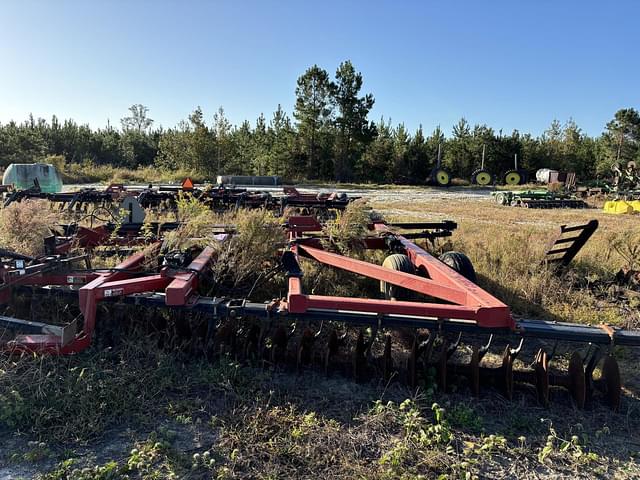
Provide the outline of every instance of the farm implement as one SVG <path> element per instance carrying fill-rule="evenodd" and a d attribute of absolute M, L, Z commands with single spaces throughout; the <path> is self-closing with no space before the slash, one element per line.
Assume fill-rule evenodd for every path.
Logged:
<path fill-rule="evenodd" d="M 434 380 L 443 392 L 461 380 L 477 395 L 484 385 L 492 385 L 510 399 L 517 385 L 525 385 L 542 405 L 548 405 L 554 391 L 567 391 L 580 409 L 597 397 L 618 410 L 622 391 L 618 364 L 612 354 L 613 345 L 640 346 L 640 332 L 625 330 L 608 325 L 585 325 L 515 318 L 509 307 L 476 284 L 476 275 L 469 259 L 462 253 L 448 252 L 437 258 L 421 247 L 453 234 L 455 222 L 413 223 L 369 222 L 365 232 L 349 239 L 352 250 L 338 248 L 314 216 L 290 216 L 282 226 L 281 243 L 274 248 L 274 266 L 255 274 L 245 287 L 221 288 L 213 276 L 238 233 L 228 226 L 211 236 L 208 246 L 169 250 L 162 240 L 162 235 L 112 267 L 92 268 L 90 248 L 73 250 L 62 245 L 80 244 L 86 247 L 108 241 L 117 246 L 135 245 L 137 236 L 118 232 L 89 241 L 86 232 L 67 230 L 64 237 L 48 239 L 50 253 L 37 259 L 5 250 L 0 251 L 0 301 L 5 307 L 0 323 L 5 330 L 0 340 L 5 353 L 78 354 L 105 336 L 112 337 L 133 323 L 155 335 L 160 345 L 177 345 L 187 341 L 190 349 L 211 358 L 224 355 L 265 366 L 294 367 L 299 372 L 314 366 L 329 374 L 340 371 L 360 381 L 379 375 L 387 381 L 402 379 L 413 387 Z M 562 373 L 552 365 L 558 349 L 573 343 L 589 346 L 569 355 L 567 371 Z M 348 297 L 331 288 L 359 279 L 367 287 Z M 331 271 L 337 276 L 321 278 L 324 271 Z M 222 267 L 231 270 L 240 261 Z M 531 355 L 530 361 L 523 363 L 520 358 Z"/>
<path fill-rule="evenodd" d="M 610 199 L 606 200 L 603 208 L 605 213 L 620 214 L 636 214 L 640 213 L 640 190 L 630 190 L 628 191 L 615 191 L 610 195 Z"/>
<path fill-rule="evenodd" d="M 215 211 L 221 211 L 237 208 L 265 208 L 282 214 L 285 210 L 289 209 L 306 214 L 321 215 L 330 210 L 338 211 L 344 209 L 354 198 L 342 193 L 303 193 L 291 186 L 284 186 L 281 192 L 257 191 L 223 185 L 215 185 L 195 186 L 191 180 L 187 179 L 179 186 L 166 186 L 128 187 L 122 184 L 112 184 L 103 189 L 91 187 L 69 192 L 49 193 L 43 192 L 36 178 L 31 188 L 20 190 L 11 189 L 7 184 L 0 192 L 4 194 L 4 206 L 27 199 L 43 199 L 57 205 L 59 209 L 71 212 L 88 212 L 97 208 L 105 208 L 115 213 L 124 206 L 127 211 L 133 198 L 143 209 L 168 210 L 176 210 L 179 199 L 188 197 L 198 200 Z"/>
<path fill-rule="evenodd" d="M 528 190 L 526 191 L 497 191 L 491 193 L 492 197 L 496 203 L 500 205 L 511 206 L 526 208 L 587 208 L 588 206 L 584 201 L 569 193 L 543 190 Z"/>

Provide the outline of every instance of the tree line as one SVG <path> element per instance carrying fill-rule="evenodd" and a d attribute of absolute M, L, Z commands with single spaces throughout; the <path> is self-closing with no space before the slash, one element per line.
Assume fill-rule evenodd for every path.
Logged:
<path fill-rule="evenodd" d="M 154 165 L 161 168 L 191 170 L 206 178 L 219 174 L 252 175 L 280 175 L 291 180 L 299 179 L 399 183 L 424 183 L 435 165 L 439 144 L 442 150 L 442 165 L 458 177 L 467 178 L 480 166 L 482 148 L 486 151 L 485 168 L 497 174 L 513 168 L 516 153 L 520 168 L 531 172 L 544 167 L 575 172 L 583 180 L 608 176 L 612 164 L 640 160 L 640 114 L 633 108 L 619 109 L 598 138 L 586 135 L 571 118 L 563 124 L 556 120 L 538 137 L 515 130 L 507 135 L 484 124 L 471 125 L 464 117 L 455 124 L 449 136 L 439 127 L 426 135 L 421 126 L 411 133 L 402 123 L 393 125 L 389 119 L 370 120 L 370 113 L 375 101 L 372 93 L 362 93 L 363 77 L 348 60 L 339 65 L 333 77 L 327 71 L 316 65 L 309 68 L 297 79 L 295 107 L 290 117 L 279 104 L 269 119 L 262 114 L 253 122 L 246 120 L 239 125 L 232 125 L 221 106 L 208 122 L 200 106 L 174 128 L 154 128 L 147 106 L 133 105 L 119 127 L 93 128 L 69 120 L 61 121 L 55 116 L 49 121 L 31 116 L 23 123 L 10 122 L 0 125 L 0 168 L 15 163 L 40 161 L 51 155 L 63 156 L 68 163 L 106 164 L 129 169 Z"/>

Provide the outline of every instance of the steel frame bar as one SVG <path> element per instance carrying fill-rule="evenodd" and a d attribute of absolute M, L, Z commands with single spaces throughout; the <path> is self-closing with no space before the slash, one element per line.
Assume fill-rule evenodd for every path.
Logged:
<path fill-rule="evenodd" d="M 169 306 L 180 306 L 186 304 L 197 288 L 198 284 L 198 276 L 202 273 L 213 257 L 214 251 L 212 247 L 206 247 L 190 264 L 188 267 L 189 272 L 180 272 L 176 274 L 170 284 L 165 288 L 166 298 L 166 304 Z"/>
<path fill-rule="evenodd" d="M 363 261 L 332 253 L 316 248 L 301 244 L 293 247 L 294 251 L 298 250 L 321 263 L 377 280 L 382 281 L 410 290 L 450 301 L 453 303 L 463 305 L 469 301 L 466 290 L 453 286 L 448 286 L 428 278 L 424 278 L 411 274 L 393 270 Z"/>
<path fill-rule="evenodd" d="M 443 300 L 450 304 L 444 304 L 429 302 L 404 302 L 370 299 L 304 295 L 300 278 L 289 278 L 289 294 L 287 299 L 291 313 L 303 313 L 310 308 L 331 308 L 341 310 L 429 316 L 434 317 L 473 320 L 478 327 L 515 329 L 515 323 L 507 306 L 455 271 L 400 235 L 396 235 L 395 239 L 399 241 L 412 263 L 425 277 L 388 269 L 377 265 L 322 250 L 299 242 L 292 245 L 291 249 L 297 255 L 305 255 L 321 263 L 345 270 Z M 390 233 L 384 224 L 376 224 L 376 230 Z"/>

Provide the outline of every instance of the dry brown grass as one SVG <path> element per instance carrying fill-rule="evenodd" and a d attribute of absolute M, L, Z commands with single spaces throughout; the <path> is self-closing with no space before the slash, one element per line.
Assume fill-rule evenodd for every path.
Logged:
<path fill-rule="evenodd" d="M 25 200 L 18 203 L 13 203 L 7 207 L 0 210 L 0 247 L 15 251 L 24 255 L 37 256 L 44 253 L 44 238 L 51 235 L 53 230 L 62 218 L 60 214 L 51 210 L 49 202 L 42 200 Z"/>
<path fill-rule="evenodd" d="M 628 323 L 629 311 L 615 298 L 596 294 L 586 286 L 608 288 L 618 271 L 627 261 L 614 250 L 612 238 L 622 238 L 630 232 L 638 231 L 637 219 L 632 216 L 607 215 L 598 209 L 563 209 L 543 210 L 502 207 L 488 201 L 456 200 L 430 200 L 417 202 L 407 199 L 372 205 L 392 221 L 424 221 L 450 219 L 459 223 L 458 227 L 446 248 L 464 252 L 470 257 L 479 276 L 481 285 L 511 306 L 515 313 L 583 323 L 598 323 L 607 322 L 620 325 Z M 542 265 L 545 250 L 551 240 L 558 234 L 560 225 L 585 223 L 594 218 L 600 222 L 599 228 L 577 257 L 568 273 L 563 276 L 555 276 Z"/>
<path fill-rule="evenodd" d="M 233 223 L 235 232 L 231 238 L 224 242 L 216 242 L 212 243 L 216 251 L 216 259 L 212 267 L 213 277 L 216 287 L 224 286 L 224 288 L 241 295 L 249 293 L 247 289 L 252 290 L 254 286 L 279 265 L 279 250 L 285 244 L 285 236 L 279 219 L 273 216 L 271 211 L 261 210 L 239 210 L 230 214 L 223 215 L 222 219 L 226 222 Z M 221 294 L 219 289 L 213 293 Z M 277 292 L 277 287 L 272 292 Z"/>
<path fill-rule="evenodd" d="M 212 212 L 209 208 L 191 197 L 184 197 L 178 201 L 178 218 L 183 222 L 180 228 L 166 235 L 163 244 L 163 251 L 180 250 L 196 245 L 200 247 L 211 246 L 214 250 L 214 261 L 211 267 L 213 288 L 209 293 L 213 295 L 229 294 L 244 295 L 265 275 L 277 266 L 279 258 L 279 250 L 286 242 L 280 219 L 276 218 L 271 211 L 261 209 L 249 210 L 242 209 L 219 213 Z M 230 232 L 226 239 L 215 238 L 214 233 L 224 230 Z"/>
<path fill-rule="evenodd" d="M 368 226 L 371 222 L 372 212 L 370 207 L 365 199 L 357 199 L 349 204 L 344 211 L 338 212 L 335 220 L 330 221 L 325 224 L 323 228 L 323 232 L 328 238 L 328 247 L 335 250 L 346 253 L 350 252 L 355 253 L 360 252 L 360 239 L 368 234 Z"/>

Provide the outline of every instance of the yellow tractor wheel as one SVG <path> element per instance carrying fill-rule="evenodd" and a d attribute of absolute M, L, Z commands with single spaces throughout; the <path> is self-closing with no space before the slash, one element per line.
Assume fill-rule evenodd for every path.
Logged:
<path fill-rule="evenodd" d="M 489 185 L 493 183 L 493 175 L 489 172 L 485 170 L 480 169 L 473 172 L 471 179 L 473 184 L 476 184 L 481 186 L 485 186 Z"/>
<path fill-rule="evenodd" d="M 506 172 L 504 176 L 504 183 L 507 185 L 521 185 L 523 178 L 519 171 L 513 170 Z"/>
<path fill-rule="evenodd" d="M 441 168 L 435 168 L 431 174 L 431 183 L 437 186 L 445 187 L 451 185 L 451 177 L 450 173 L 446 170 Z"/>

